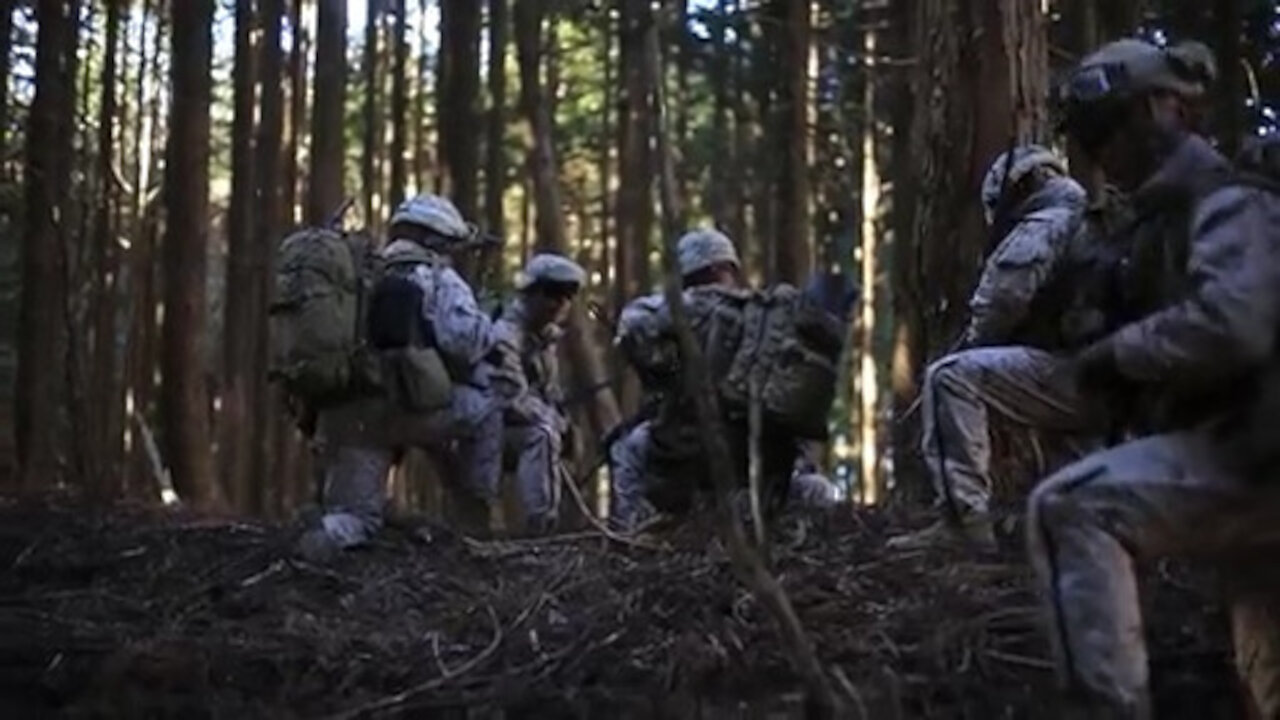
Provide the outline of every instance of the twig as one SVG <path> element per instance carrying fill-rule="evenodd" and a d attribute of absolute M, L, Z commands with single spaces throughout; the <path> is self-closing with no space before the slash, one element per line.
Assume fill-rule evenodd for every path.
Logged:
<path fill-rule="evenodd" d="M 1048 671 L 1053 669 L 1053 664 L 1049 661 L 1039 658 L 1029 657 L 1011 653 L 1004 652 L 992 649 L 988 649 L 985 654 L 994 659 L 1007 663 L 1033 669 Z"/>
<path fill-rule="evenodd" d="M 415 696 L 438 688 L 453 679 L 465 674 L 485 662 L 497 651 L 505 636 L 496 613 L 491 606 L 486 605 L 492 625 L 493 633 L 490 643 L 480 652 L 451 672 L 437 659 L 444 674 L 398 693 L 333 716 L 334 720 L 353 718 L 365 714 L 389 709 L 405 703 Z"/>
<path fill-rule="evenodd" d="M 661 550 L 659 546 L 622 535 L 612 530 L 591 512 L 574 479 L 562 462 L 558 467 L 558 475 L 574 500 L 581 513 L 596 530 L 610 540 L 635 547 L 653 550 Z"/>
<path fill-rule="evenodd" d="M 754 376 L 749 379 L 749 392 L 748 431 L 750 508 L 757 547 L 760 552 L 767 552 L 767 540 L 761 504 L 761 456 L 760 441 L 762 414 L 758 380 Z"/>
<path fill-rule="evenodd" d="M 858 711 L 858 717 L 864 719 L 869 717 L 867 708 L 861 694 L 853 683 L 849 679 L 843 669 L 838 665 L 833 665 L 831 671 L 835 678 Z"/>
<path fill-rule="evenodd" d="M 665 127 L 666 103 L 662 82 L 656 82 L 652 134 L 657 146 L 656 158 L 660 163 L 659 180 L 664 231 L 668 239 L 663 257 L 666 272 L 665 297 L 674 328 L 684 369 L 685 390 L 693 396 L 716 497 L 720 530 L 728 549 L 733 568 L 743 583 L 751 589 L 777 622 L 791 662 L 804 681 L 813 707 L 822 716 L 839 717 L 842 705 L 817 657 L 813 644 L 797 617 L 785 591 L 747 540 L 741 521 L 731 502 L 733 484 L 729 451 L 723 431 L 718 401 L 705 356 L 695 342 L 681 296 L 675 248 L 679 200 L 675 188 L 675 171 Z M 655 21 L 646 30 L 643 46 L 647 70 L 652 78 L 663 78 L 659 52 L 658 27 Z"/>

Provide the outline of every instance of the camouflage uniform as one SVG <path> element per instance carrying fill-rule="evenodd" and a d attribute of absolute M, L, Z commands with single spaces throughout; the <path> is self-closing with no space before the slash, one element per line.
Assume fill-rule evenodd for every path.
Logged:
<path fill-rule="evenodd" d="M 557 344 L 563 333 L 561 328 L 553 324 L 538 328 L 531 326 L 526 299 L 522 294 L 504 312 L 496 326 L 497 345 L 500 362 L 493 375 L 497 401 L 502 405 L 505 444 L 509 453 L 517 457 L 516 481 L 527 532 L 542 533 L 554 526 L 558 509 L 558 474 L 563 439 L 569 430 L 570 420 L 564 411 L 557 357 Z M 564 283 L 582 287 L 586 273 L 574 262 L 558 255 L 542 254 L 532 258 L 516 285 L 522 293 L 540 281 Z"/>
<path fill-rule="evenodd" d="M 408 276 L 422 291 L 421 317 L 433 327 L 436 347 L 457 372 L 448 409 L 429 413 L 405 413 L 385 396 L 369 396 L 319 413 L 314 449 L 322 467 L 325 511 L 319 534 L 311 536 L 310 545 L 321 549 L 325 543 L 344 549 L 367 541 L 382 525 L 387 472 L 407 445 L 455 452 L 465 488 L 478 499 L 488 503 L 494 498 L 500 471 L 501 416 L 492 404 L 488 365 L 484 361 L 495 344 L 491 319 L 478 309 L 472 290 L 451 266 L 447 256 L 433 252 L 410 240 L 393 239 L 383 252 L 386 263 L 408 265 Z M 432 196 L 420 196 L 404 203 L 393 218 L 393 224 L 404 217 L 452 233 L 447 238 L 461 239 L 466 227 L 448 201 Z M 445 212 L 443 220 L 433 213 Z"/>
<path fill-rule="evenodd" d="M 1274 401 L 1276 387 L 1259 383 L 1275 371 L 1276 334 L 1280 324 L 1280 251 L 1275 242 L 1280 224 L 1280 198 L 1255 188 L 1213 181 L 1231 175 L 1225 160 L 1198 136 L 1183 137 L 1161 167 L 1133 196 L 1141 219 L 1148 204 L 1176 197 L 1190 223 L 1179 226 L 1177 213 L 1157 212 L 1139 222 L 1126 284 L 1147 287 L 1133 299 L 1137 313 L 1156 307 L 1089 348 L 1078 360 L 1088 377 L 1136 384 L 1139 397 L 1161 400 L 1137 404 L 1144 426 L 1156 434 L 1094 454 L 1050 476 L 1029 498 L 1029 546 L 1052 622 L 1051 637 L 1062 682 L 1117 717 L 1149 717 L 1148 672 L 1134 563 L 1173 556 L 1210 558 L 1232 578 L 1244 574 L 1235 563 L 1280 541 L 1280 488 L 1271 477 L 1276 467 L 1249 462 L 1249 448 L 1273 451 L 1275 410 L 1254 403 Z M 1233 614 L 1238 661 L 1264 717 L 1280 717 L 1276 612 L 1264 594 L 1239 596 Z M 1177 92 L 1187 73 L 1163 70 L 1168 52 L 1132 40 L 1108 46 L 1084 62 L 1077 75 L 1105 65 L 1124 65 L 1132 81 Z M 1260 431 L 1259 445 L 1249 444 L 1249 429 Z"/>
<path fill-rule="evenodd" d="M 666 510 L 678 510 L 686 506 L 698 478 L 705 478 L 705 450 L 692 402 L 681 393 L 674 343 L 665 333 L 670 321 L 661 295 L 639 298 L 622 310 L 616 342 L 638 369 L 647 396 L 658 399 L 654 416 L 632 427 L 609 448 L 612 481 L 611 522 L 622 528 L 631 528 L 652 511 L 654 503 Z M 741 341 L 741 306 L 750 296 L 749 291 L 724 285 L 714 284 L 686 288 L 682 296 L 694 337 L 703 350 L 714 377 L 724 377 Z M 788 497 L 801 506 L 828 507 L 835 495 L 832 486 L 812 468 L 792 472 L 797 452 L 797 443 L 765 430 L 765 476 L 790 478 Z M 714 230 L 695 230 L 680 238 L 677 254 L 682 275 L 686 277 L 716 263 L 738 266 L 738 257 L 730 240 Z M 746 476 L 746 418 L 730 417 L 727 426 L 731 452 L 741 466 L 739 475 Z"/>
<path fill-rule="evenodd" d="M 1023 426 L 1069 433 L 1086 431 L 1098 425 L 1097 410 L 1081 393 L 1052 350 L 1056 350 L 1056 328 L 1062 308 L 1036 308 L 1036 301 L 1064 267 L 1069 244 L 1078 233 L 1085 199 L 1083 188 L 1067 177 L 1051 177 L 1018 211 L 1016 224 L 991 255 L 970 303 L 972 314 L 962 344 L 971 348 L 944 356 L 927 367 L 923 385 L 921 449 L 939 498 L 960 514 L 972 539 L 985 546 L 993 541 L 987 516 L 991 491 L 990 468 L 990 411 Z M 894 539 L 899 548 L 932 543 L 947 527 L 942 522 L 923 533 Z M 1059 170 L 1061 162 L 1034 146 L 1023 154 L 1045 166 Z M 1009 164 L 1003 156 L 993 163 L 993 172 Z M 1027 172 L 1036 167 L 1017 161 L 1012 166 Z"/>

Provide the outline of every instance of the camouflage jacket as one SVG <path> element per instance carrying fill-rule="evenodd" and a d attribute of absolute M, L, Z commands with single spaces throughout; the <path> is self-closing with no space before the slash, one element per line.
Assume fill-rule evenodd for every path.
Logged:
<path fill-rule="evenodd" d="M 1125 313 L 1133 319 L 1108 337 L 1120 373 L 1143 388 L 1137 421 L 1141 430 L 1164 431 L 1194 424 L 1235 406 L 1254 392 L 1253 380 L 1273 362 L 1280 321 L 1280 197 L 1259 188 L 1230 182 L 1234 171 L 1229 162 L 1200 137 L 1188 135 L 1160 169 L 1134 196 L 1138 220 L 1121 283 L 1127 290 Z"/>
<path fill-rule="evenodd" d="M 497 363 L 492 373 L 493 386 L 509 423 L 529 425 L 542 425 L 563 431 L 567 423 L 562 409 L 564 397 L 559 375 L 558 342 L 563 333 L 559 326 L 551 325 L 536 332 L 530 330 L 524 303 L 518 298 L 507 307 L 495 325 Z"/>
<path fill-rule="evenodd" d="M 1001 241 L 986 262 L 981 278 L 970 300 L 971 317 L 962 340 L 967 347 L 1012 344 L 1045 347 L 1056 332 L 1056 318 L 1046 319 L 1031 312 L 1033 301 L 1057 271 L 1068 243 L 1076 232 L 1085 203 L 1085 191 L 1070 178 L 1054 178 L 1023 204 L 1016 225 Z"/>

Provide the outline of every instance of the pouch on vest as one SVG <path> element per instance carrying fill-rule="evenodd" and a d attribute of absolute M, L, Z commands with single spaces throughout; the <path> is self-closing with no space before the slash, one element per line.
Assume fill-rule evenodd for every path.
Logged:
<path fill-rule="evenodd" d="M 405 274 L 392 271 L 385 274 L 374 287 L 369 308 L 367 333 L 370 345 L 376 350 L 379 358 L 383 384 L 395 405 L 412 412 L 427 412 L 441 409 L 450 405 L 452 394 L 452 381 L 446 365 L 436 346 L 433 328 L 422 315 L 423 289 Z"/>

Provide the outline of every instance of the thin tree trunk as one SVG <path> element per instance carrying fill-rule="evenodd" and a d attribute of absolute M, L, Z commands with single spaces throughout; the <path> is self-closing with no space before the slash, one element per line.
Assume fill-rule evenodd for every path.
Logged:
<path fill-rule="evenodd" d="M 0 83 L 0 177 L 7 177 L 8 163 L 9 85 L 10 79 L 12 43 L 12 18 L 15 6 L 15 0 L 0 0 L 0 78 L 4 78 Z"/>
<path fill-rule="evenodd" d="M 253 200 L 255 192 L 253 140 L 254 129 L 256 64 L 252 39 L 255 22 L 254 2 L 247 0 L 235 6 L 235 50 L 233 70 L 233 115 L 231 133 L 231 193 L 226 222 L 228 255 L 225 285 L 227 290 L 224 307 L 222 405 L 220 415 L 220 471 L 232 505 L 243 510 L 249 507 L 253 484 L 250 465 L 253 430 L 251 419 L 253 364 L 255 358 L 251 328 L 255 325 L 252 288 L 253 268 Z"/>
<path fill-rule="evenodd" d="M 376 158 L 380 151 L 378 130 L 381 119 L 377 108 L 378 94 L 377 89 L 380 79 L 378 71 L 378 21 L 383 10 L 383 0 L 368 0 L 362 65 L 364 88 L 363 115 L 362 127 L 363 147 L 361 162 L 361 179 L 365 223 L 372 227 L 379 225 L 375 215 L 375 198 L 378 188 L 376 180 Z"/>
<path fill-rule="evenodd" d="M 1246 93 L 1242 63 L 1244 55 L 1241 39 L 1243 28 L 1241 0 L 1218 0 L 1212 5 L 1215 18 L 1217 40 L 1216 49 L 1219 60 L 1220 76 L 1217 84 L 1215 116 L 1218 120 L 1217 137 L 1221 140 L 1223 149 L 1228 156 L 1233 156 L 1239 151 L 1245 132 L 1245 119 L 1243 110 Z"/>
<path fill-rule="evenodd" d="M 439 151 L 444 191 L 454 202 L 464 217 L 475 217 L 477 201 L 477 180 L 479 165 L 478 101 L 479 97 L 479 41 L 481 30 L 481 3 L 477 0 L 469 2 L 448 2 L 441 2 L 441 52 L 439 66 L 440 74 L 437 117 Z"/>
<path fill-rule="evenodd" d="M 269 360 L 266 313 L 272 278 L 273 252 L 282 234 L 281 152 L 283 132 L 283 107 L 281 87 L 283 76 L 283 55 L 280 40 L 284 0 L 261 0 L 260 7 L 263 28 L 259 70 L 261 94 L 259 102 L 260 116 L 255 151 L 255 177 L 257 188 L 256 222 L 253 243 L 253 275 L 250 281 L 252 296 L 254 371 L 250 387 L 255 399 L 252 425 L 255 431 L 251 475 L 256 492 L 249 493 L 250 512 L 261 512 L 270 509 L 280 476 L 272 472 L 279 410 L 265 373 Z"/>
<path fill-rule="evenodd" d="M 604 100 L 600 107 L 599 163 L 598 167 L 599 183 L 599 252 L 596 264 L 601 279 L 600 287 L 607 290 L 613 283 L 612 273 L 613 255 L 610 250 L 613 243 L 611 223 L 611 197 L 613 177 L 611 155 L 613 149 L 610 140 L 614 135 L 612 112 L 617 101 L 614 74 L 613 43 L 616 35 L 613 25 L 611 12 L 604 12 L 602 16 L 602 31 L 603 39 L 601 58 Z"/>
<path fill-rule="evenodd" d="M 414 106 L 414 169 L 415 183 L 418 193 L 425 192 L 428 186 L 429 150 L 429 132 L 426 109 L 429 101 L 430 68 L 426 26 L 427 0 L 419 0 L 418 5 L 419 12 L 417 73 Z"/>
<path fill-rule="evenodd" d="M 164 443 L 178 493 L 199 508 L 219 509 L 224 503 L 220 486 L 214 476 L 208 424 L 208 401 L 204 369 L 205 275 L 208 234 L 209 160 L 213 0 L 188 0 L 174 7 L 171 77 L 172 96 L 169 125 L 170 135 L 165 173 L 166 237 L 163 249 L 165 312 L 162 334 L 162 366 L 164 389 L 161 398 Z"/>
<path fill-rule="evenodd" d="M 61 420 L 65 407 L 65 340 L 59 318 L 66 303 L 65 259 L 60 249 L 64 249 L 75 107 L 73 70 L 68 65 L 68 48 L 76 43 L 70 20 L 76 11 L 61 0 L 40 0 L 37 5 L 36 84 L 28 119 L 25 178 L 26 220 L 23 236 L 22 275 L 18 333 L 18 361 L 15 404 L 15 428 L 21 487 L 28 490 L 53 486 L 61 473 L 64 447 L 59 439 L 66 436 Z"/>
<path fill-rule="evenodd" d="M 98 129 L 98 204 L 95 223 L 94 261 L 93 324 L 93 351 L 90 410 L 95 415 L 89 430 L 93 432 L 90 482 L 96 494 L 104 499 L 118 493 L 118 462 L 121 433 L 120 413 L 122 409 L 118 399 L 116 348 L 116 323 L 119 253 L 115 237 L 116 195 L 112 172 L 115 155 L 115 131 L 117 111 L 117 50 L 122 7 L 117 3 L 108 3 L 106 11 L 106 33 L 101 81 Z"/>
<path fill-rule="evenodd" d="M 551 113 L 539 81 L 541 25 L 546 12 L 542 0 L 521 0 L 514 9 L 515 33 L 521 80 L 521 105 L 532 131 L 534 146 L 532 158 L 532 173 L 537 214 L 538 235 L 554 252 L 565 253 L 568 247 L 555 151 L 552 141 Z M 580 306 L 575 304 L 571 319 L 571 331 L 565 334 L 566 349 L 581 387 L 599 387 L 600 379 L 604 377 L 603 364 L 586 331 L 589 322 Z M 609 388 L 604 388 L 588 403 L 592 429 L 597 436 L 602 436 L 619 423 L 620 415 L 615 398 Z"/>
<path fill-rule="evenodd" d="M 725 51 L 729 53 L 729 72 L 727 82 L 732 100 L 730 108 L 732 127 L 732 146 L 726 159 L 726 199 L 728 218 L 725 228 L 737 246 L 743 262 L 747 263 L 748 236 L 745 159 L 750 157 L 751 134 L 746 103 L 746 84 L 743 79 L 745 61 L 739 32 L 736 43 Z M 727 18 L 738 16 L 740 8 L 737 0 L 721 1 L 721 14 Z M 749 266 L 744 264 L 744 269 L 749 270 Z"/>
<path fill-rule="evenodd" d="M 782 63 L 785 73 L 779 87 L 779 105 L 776 109 L 778 132 L 771 143 L 782 150 L 777 177 L 777 232 L 774 245 L 776 279 L 795 284 L 807 275 L 811 266 L 809 169 L 808 154 L 809 123 L 807 118 L 809 77 L 808 72 L 811 27 L 810 4 L 807 0 L 782 0 L 786 19 L 785 32 L 779 33 Z"/>
<path fill-rule="evenodd" d="M 302 20 L 305 0 L 290 0 L 291 47 L 288 63 L 290 105 L 288 127 L 283 155 L 284 171 L 283 202 L 285 227 L 291 227 L 302 221 L 298 199 L 301 194 L 301 176 L 299 158 L 304 141 L 303 127 L 306 121 L 306 61 L 309 41 Z"/>
<path fill-rule="evenodd" d="M 711 217 L 718 228 L 726 229 L 731 227 L 728 209 L 729 150 L 731 139 L 729 135 L 729 94 L 731 90 L 729 82 L 730 49 L 726 45 L 728 16 L 728 4 L 726 0 L 719 0 L 712 27 L 712 52 L 708 80 L 713 93 L 712 132 L 713 151 L 708 192 L 708 204 Z"/>
<path fill-rule="evenodd" d="M 405 196 L 406 171 L 407 95 L 407 65 L 408 59 L 407 26 L 408 22 L 406 0 L 395 0 L 395 9 L 394 58 L 391 99 L 392 125 L 390 199 L 390 206 L 398 205 Z"/>
<path fill-rule="evenodd" d="M 310 181 L 307 216 L 307 223 L 320 224 L 343 202 L 344 110 L 346 99 L 346 47 L 347 3 L 343 0 L 317 0 L 317 22 L 316 59 L 313 90 L 314 104 L 311 123 Z"/>
<path fill-rule="evenodd" d="M 508 0 L 489 0 L 489 34 L 488 39 L 489 53 L 487 81 L 490 105 L 487 119 L 485 216 L 488 230 L 500 236 L 505 233 L 505 228 L 503 200 L 506 186 L 506 157 L 505 153 L 506 115 L 506 78 L 505 65 L 507 54 Z"/>

